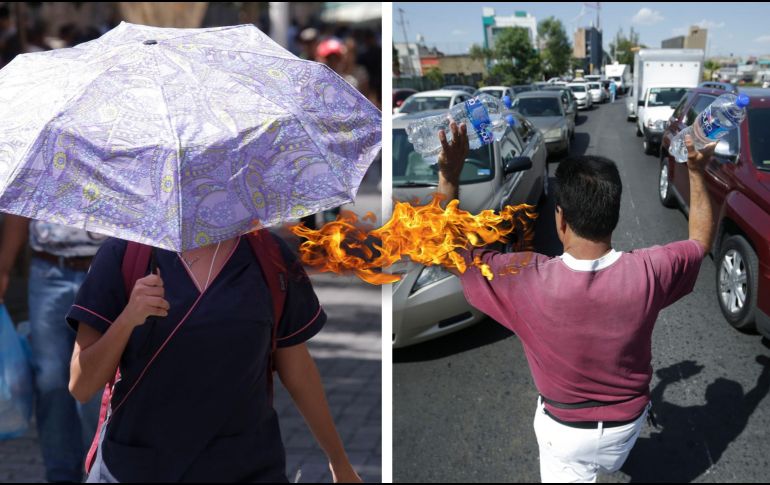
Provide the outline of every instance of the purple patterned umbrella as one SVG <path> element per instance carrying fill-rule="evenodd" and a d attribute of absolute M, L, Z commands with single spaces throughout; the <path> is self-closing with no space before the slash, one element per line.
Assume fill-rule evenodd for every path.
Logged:
<path fill-rule="evenodd" d="M 204 29 L 164 29 L 123 23 L 100 38 L 68 49 L 20 55 L 0 71 L 0 211 L 69 226 L 175 251 L 187 250 L 243 234 L 259 225 L 268 227 L 352 201 L 366 171 L 381 147 L 381 113 L 364 97 L 325 65 L 299 59 L 251 25 Z"/>

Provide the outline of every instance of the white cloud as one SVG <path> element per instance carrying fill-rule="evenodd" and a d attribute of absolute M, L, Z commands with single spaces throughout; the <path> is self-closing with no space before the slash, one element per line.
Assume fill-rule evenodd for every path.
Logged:
<path fill-rule="evenodd" d="M 764 35 L 756 38 L 754 40 L 755 43 L 770 43 L 770 35 Z"/>
<path fill-rule="evenodd" d="M 632 19 L 633 24 L 648 25 L 653 25 L 659 23 L 665 19 L 659 11 L 654 10 L 644 7 L 637 12 Z"/>
<path fill-rule="evenodd" d="M 716 22 L 704 19 L 699 22 L 695 24 L 701 28 L 708 29 L 720 29 L 724 27 L 725 27 L 725 22 Z"/>

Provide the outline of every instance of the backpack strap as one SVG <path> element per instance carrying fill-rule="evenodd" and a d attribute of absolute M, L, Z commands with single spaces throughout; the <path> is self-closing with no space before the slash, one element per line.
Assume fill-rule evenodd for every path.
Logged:
<path fill-rule="evenodd" d="M 122 274 L 125 288 L 126 298 L 129 299 L 136 281 L 144 276 L 150 262 L 152 254 L 152 247 L 129 241 L 126 248 L 122 263 Z M 107 418 L 111 402 L 113 388 L 115 384 L 120 378 L 120 370 L 116 368 L 116 374 L 106 385 L 102 397 L 97 428 L 85 461 L 85 470 L 88 475 L 94 463 L 99 445 L 102 429 Z"/>
<path fill-rule="evenodd" d="M 272 399 L 273 387 L 274 353 L 277 348 L 277 335 L 287 295 L 287 274 L 285 261 L 279 245 L 274 236 L 264 229 L 247 234 L 247 238 L 254 254 L 261 268 L 271 296 L 274 320 L 271 337 L 271 352 L 268 365 L 268 381 Z"/>

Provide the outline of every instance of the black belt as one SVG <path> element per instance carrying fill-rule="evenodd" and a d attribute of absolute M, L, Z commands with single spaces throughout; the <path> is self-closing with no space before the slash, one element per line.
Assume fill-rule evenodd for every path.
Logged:
<path fill-rule="evenodd" d="M 583 429 L 597 429 L 602 422 L 602 428 L 609 428 L 618 427 L 630 424 L 638 420 L 644 411 L 634 418 L 629 420 L 623 421 L 564 421 L 556 417 L 546 409 L 543 406 L 543 410 L 545 414 L 555 421 L 563 425 L 574 428 Z"/>
<path fill-rule="evenodd" d="M 58 256 L 45 252 L 33 251 L 32 256 L 56 265 L 61 268 L 65 268 L 76 271 L 88 271 L 89 268 L 93 259 L 91 256 L 85 257 L 68 257 Z"/>

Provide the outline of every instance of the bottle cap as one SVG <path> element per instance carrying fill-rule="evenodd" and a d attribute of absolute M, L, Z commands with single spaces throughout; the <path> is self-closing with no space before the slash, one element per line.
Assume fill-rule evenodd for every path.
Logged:
<path fill-rule="evenodd" d="M 737 97 L 736 104 L 739 108 L 744 108 L 749 105 L 750 100 L 748 96 L 744 94 L 741 94 Z"/>
<path fill-rule="evenodd" d="M 503 98 L 503 102 L 506 108 L 509 109 L 510 109 L 512 105 L 512 101 L 510 97 L 511 96 L 505 95 Z"/>
<path fill-rule="evenodd" d="M 510 114 L 505 117 L 507 123 L 510 127 L 514 127 L 516 125 L 516 121 L 513 115 Z"/>

